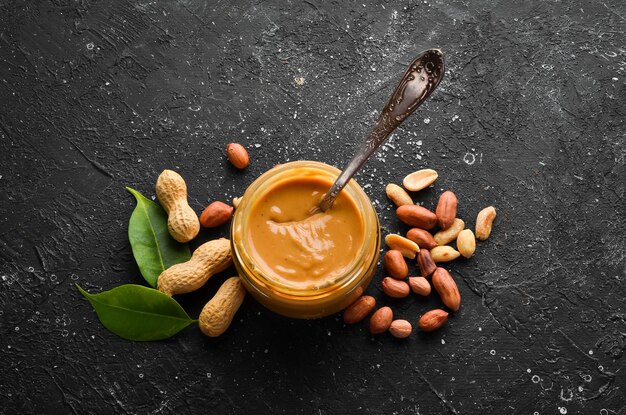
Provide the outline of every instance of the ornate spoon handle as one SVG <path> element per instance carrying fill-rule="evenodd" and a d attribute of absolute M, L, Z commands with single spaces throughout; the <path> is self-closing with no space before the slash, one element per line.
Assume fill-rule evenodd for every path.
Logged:
<path fill-rule="evenodd" d="M 376 125 L 362 144 L 353 158 L 338 177 L 329 191 L 325 194 L 320 203 L 319 208 L 323 211 L 330 209 L 340 192 L 357 171 L 362 167 L 371 156 L 401 123 L 420 105 L 426 100 L 438 85 L 443 77 L 444 71 L 444 58 L 442 52 L 437 49 L 431 49 L 426 51 L 412 62 L 403 76 L 380 115 Z"/>

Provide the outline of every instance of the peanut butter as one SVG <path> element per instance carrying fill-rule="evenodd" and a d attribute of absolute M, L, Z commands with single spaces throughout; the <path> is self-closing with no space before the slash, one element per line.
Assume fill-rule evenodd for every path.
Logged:
<path fill-rule="evenodd" d="M 342 192 L 331 209 L 326 212 L 311 214 L 311 210 L 318 204 L 324 194 L 333 184 L 328 178 L 304 173 L 275 183 L 267 189 L 253 202 L 248 219 L 246 236 L 251 257 L 266 277 L 279 283 L 297 289 L 313 289 L 327 286 L 350 269 L 364 242 L 364 220 L 355 202 L 347 192 Z"/>

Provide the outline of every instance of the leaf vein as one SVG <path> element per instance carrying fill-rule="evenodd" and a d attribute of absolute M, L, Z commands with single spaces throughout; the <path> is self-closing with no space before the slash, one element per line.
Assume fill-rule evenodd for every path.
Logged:
<path fill-rule="evenodd" d="M 194 321 L 187 316 L 186 318 L 178 317 L 166 314 L 160 314 L 144 311 L 134 309 L 103 302 L 98 300 L 96 295 L 91 295 L 91 300 L 101 305 L 112 308 L 116 309 L 135 313 L 140 314 L 170 319 L 174 320 L 178 320 L 190 323 Z"/>
<path fill-rule="evenodd" d="M 142 207 L 150 225 L 149 227 L 157 248 L 157 252 L 159 260 L 161 267 L 161 272 L 165 270 L 165 267 L 163 259 L 161 252 L 161 248 L 155 232 L 153 224 L 150 216 L 143 201 L 140 202 L 140 203 Z M 157 276 L 157 280 L 158 282 L 158 278 Z M 139 199 L 138 202 L 139 204 Z"/>

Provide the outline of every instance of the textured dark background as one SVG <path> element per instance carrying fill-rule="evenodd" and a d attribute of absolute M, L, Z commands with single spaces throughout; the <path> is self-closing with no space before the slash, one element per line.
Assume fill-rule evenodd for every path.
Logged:
<path fill-rule="evenodd" d="M 148 2 L 59 0 L 51 1 L 3 1 L 0 10 L 0 409 L 1 413 L 182 413 L 437 414 L 441 413 L 590 414 L 626 414 L 624 359 L 626 336 L 625 283 L 626 274 L 625 155 L 626 6 L 622 0 L 528 1 L 306 1 L 302 2 L 204 1 Z M 447 56 L 447 76 L 432 97 L 400 129 L 357 177 L 375 203 L 385 233 L 402 231 L 384 194 L 384 185 L 416 169 L 430 166 L 441 174 L 436 186 L 415 197 L 432 208 L 441 189 L 453 189 L 460 198 L 459 216 L 473 226 L 476 212 L 491 203 L 499 209 L 494 231 L 472 260 L 450 264 L 463 296 L 463 308 L 442 331 L 398 341 L 385 334 L 371 339 L 364 324 L 346 328 L 339 315 L 315 321 L 296 321 L 273 315 L 248 297 L 226 335 L 210 340 L 192 326 L 167 342 L 135 343 L 120 339 L 105 330 L 73 284 L 77 283 L 95 293 L 124 283 L 142 283 L 127 238 L 127 222 L 136 202 L 123 188 L 129 185 L 153 197 L 155 180 L 163 168 L 177 169 L 187 180 L 192 208 L 199 212 L 212 199 L 231 200 L 268 167 L 287 160 L 316 159 L 341 167 L 370 127 L 400 74 L 421 50 L 439 46 Z M 381 296 L 379 271 L 368 291 L 410 321 L 439 303 L 437 298 L 388 301 Z M 224 159 L 224 144 L 235 140 L 248 146 L 253 162 L 246 172 L 235 171 Z M 178 298 L 194 318 L 228 273 L 224 273 L 196 293 Z M 228 231 L 202 232 L 196 244 Z"/>

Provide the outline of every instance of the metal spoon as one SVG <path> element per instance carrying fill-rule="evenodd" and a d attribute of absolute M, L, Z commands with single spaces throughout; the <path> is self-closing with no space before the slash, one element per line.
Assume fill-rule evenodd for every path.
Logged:
<path fill-rule="evenodd" d="M 442 52 L 438 49 L 431 49 L 424 52 L 411 63 L 383 110 L 375 126 L 366 139 L 361 145 L 351 161 L 344 169 L 336 180 L 331 188 L 324 196 L 319 205 L 319 209 L 324 212 L 331 208 L 340 192 L 357 171 L 362 167 L 371 156 L 390 135 L 421 103 L 425 101 L 436 88 L 443 77 L 444 71 L 444 58 Z"/>

